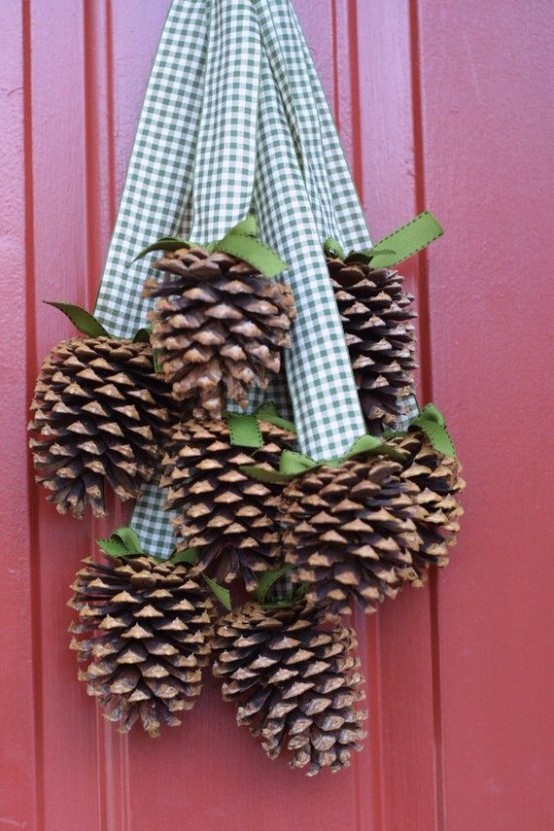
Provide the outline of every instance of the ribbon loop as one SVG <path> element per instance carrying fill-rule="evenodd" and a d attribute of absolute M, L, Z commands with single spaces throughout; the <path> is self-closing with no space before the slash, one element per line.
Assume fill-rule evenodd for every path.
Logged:
<path fill-rule="evenodd" d="M 162 237 L 142 250 L 135 259 L 138 259 L 154 251 L 174 251 L 182 248 L 203 247 L 213 252 L 220 252 L 230 254 L 248 263 L 266 278 L 270 279 L 275 277 L 289 266 L 271 249 L 258 239 L 256 221 L 254 217 L 250 215 L 228 231 L 222 239 L 214 243 L 203 244 L 175 237 Z"/>
<path fill-rule="evenodd" d="M 444 230 L 434 216 L 428 211 L 424 211 L 408 223 L 402 226 L 382 239 L 372 247 L 359 253 L 368 258 L 374 268 L 384 268 L 393 266 L 417 253 L 444 234 Z M 349 259 L 356 257 L 356 251 L 349 255 Z"/>
<path fill-rule="evenodd" d="M 266 402 L 256 409 L 254 414 L 259 421 L 264 421 L 270 423 L 287 431 L 296 434 L 296 428 L 293 422 L 280 416 L 279 412 L 274 402 Z"/>
<path fill-rule="evenodd" d="M 332 238 L 325 239 L 323 246 L 325 255 L 331 257 L 335 257 L 339 259 L 345 261 L 346 255 L 342 247 L 338 242 L 338 241 Z"/>
<path fill-rule="evenodd" d="M 444 417 L 437 407 L 429 402 L 421 411 L 418 417 L 413 420 L 409 426 L 418 426 L 426 435 L 434 448 L 445 455 L 456 458 L 456 452 L 454 444 L 448 431 Z"/>
<path fill-rule="evenodd" d="M 392 432 L 383 437 L 378 437 L 367 434 L 358 438 L 343 456 L 317 461 L 308 456 L 295 451 L 285 450 L 281 453 L 279 471 L 271 471 L 255 466 L 243 466 L 242 470 L 253 478 L 263 482 L 284 484 L 296 477 L 322 466 L 331 467 L 338 467 L 350 459 L 363 454 L 385 455 L 400 462 L 404 462 L 404 455 L 394 446 L 388 443 L 386 439 L 396 436 L 404 436 L 406 432 Z M 455 447 L 446 427 L 445 419 L 435 405 L 427 404 L 418 416 L 409 423 L 408 430 L 414 426 L 423 431 L 435 449 L 442 454 L 456 458 Z"/>
<path fill-rule="evenodd" d="M 259 422 L 264 421 L 272 424 L 290 432 L 297 433 L 293 423 L 280 417 L 274 402 L 267 402 L 259 407 L 253 414 L 226 412 L 224 417 L 229 429 L 231 445 L 258 449 L 262 447 L 264 442 Z"/>
<path fill-rule="evenodd" d="M 287 268 L 287 264 L 277 256 L 274 251 L 260 241 L 256 235 L 256 222 L 254 216 L 250 216 L 235 226 L 218 242 L 213 246 L 213 250 L 229 254 L 247 262 L 267 278 L 273 278 Z"/>
<path fill-rule="evenodd" d="M 132 528 L 128 527 L 122 527 L 115 530 L 108 539 L 100 539 L 96 540 L 99 547 L 106 556 L 115 558 L 133 556 L 141 556 L 144 552 L 138 536 Z"/>

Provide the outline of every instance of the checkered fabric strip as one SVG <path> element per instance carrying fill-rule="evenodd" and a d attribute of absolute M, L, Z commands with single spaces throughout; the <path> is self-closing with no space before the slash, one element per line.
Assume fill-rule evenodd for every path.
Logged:
<path fill-rule="evenodd" d="M 289 0 L 254 0 L 258 10 L 263 40 L 283 101 L 292 132 L 301 148 L 300 163 L 305 175 L 308 192 L 316 212 L 323 211 L 323 239 L 332 236 L 347 250 L 365 248 L 371 245 L 367 225 L 324 91 L 298 20 Z"/>
<path fill-rule="evenodd" d="M 200 119 L 202 113 L 210 0 L 174 0 L 166 21 L 146 93 L 115 226 L 94 312 L 110 332 L 118 336 L 131 336 L 145 323 L 147 304 L 141 297 L 141 286 L 149 270 L 149 263 L 144 260 L 132 262 L 140 250 L 160 236 L 179 233 L 189 225 L 195 155 Z"/>
<path fill-rule="evenodd" d="M 258 107 L 261 49 L 258 21 L 251 0 L 222 0 L 211 4 L 209 27 L 207 63 L 205 69 L 204 104 L 199 133 L 194 171 L 193 204 L 193 225 L 190 235 L 193 240 L 208 241 L 220 239 L 233 226 L 250 212 L 256 163 L 256 128 Z"/>
<path fill-rule="evenodd" d="M 285 276 L 291 283 L 299 315 L 293 327 L 293 347 L 286 355 L 287 375 L 301 451 L 315 458 L 329 458 L 345 452 L 355 439 L 364 432 L 364 425 L 343 332 L 321 245 L 322 230 L 317 223 L 298 161 L 283 103 L 267 60 L 263 55 L 258 135 L 259 150 L 254 202 L 261 234 L 267 243 L 278 250 L 289 266 Z"/>

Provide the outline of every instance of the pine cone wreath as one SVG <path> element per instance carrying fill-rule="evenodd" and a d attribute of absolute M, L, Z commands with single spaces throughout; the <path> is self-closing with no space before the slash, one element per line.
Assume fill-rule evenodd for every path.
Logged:
<path fill-rule="evenodd" d="M 153 266 L 164 272 L 161 279 L 150 278 L 145 282 L 144 295 L 158 299 L 150 316 L 152 324 L 152 343 L 160 352 L 160 363 L 177 400 L 192 399 L 196 416 L 220 417 L 227 397 L 246 409 L 250 389 L 256 383 L 262 390 L 268 386 L 268 373 L 278 373 L 281 361 L 280 349 L 290 346 L 289 330 L 296 315 L 291 291 L 288 286 L 266 278 L 248 263 L 222 252 L 210 253 L 199 246 L 168 252 Z"/>
<path fill-rule="evenodd" d="M 161 447 L 169 433 L 174 403 L 168 386 L 161 375 L 155 372 L 150 344 L 103 337 L 82 337 L 63 341 L 56 346 L 44 362 L 38 378 L 31 407 L 33 413 L 29 428 L 37 481 L 52 492 L 48 497 L 62 515 L 69 510 L 80 518 L 89 503 L 96 517 L 106 516 L 105 483 L 109 484 L 122 501 L 136 497 L 141 484 L 152 479 L 158 468 L 162 452 Z"/>
<path fill-rule="evenodd" d="M 223 618 L 217 625 L 213 645 L 215 677 L 221 678 L 223 699 L 236 703 L 238 725 L 248 725 L 252 734 L 262 738 L 262 746 L 269 757 L 274 760 L 283 750 L 292 751 L 291 768 L 308 768 L 307 775 L 312 776 L 327 766 L 334 772 L 349 766 L 351 753 L 362 749 L 361 743 L 366 734 L 360 724 L 368 715 L 354 706 L 364 695 L 360 687 L 363 679 L 358 671 L 359 661 L 349 653 L 357 646 L 354 631 L 301 602 L 293 607 L 270 610 L 251 603 Z"/>
<path fill-rule="evenodd" d="M 329 257 L 327 262 L 353 368 L 361 405 L 369 431 L 379 435 L 386 427 L 394 428 L 397 418 L 404 413 L 404 400 L 413 390 L 412 372 L 416 368 L 414 328 L 407 322 L 417 316 L 408 308 L 414 298 L 405 292 L 402 285 L 404 278 L 395 271 L 384 269 L 375 269 L 361 261 L 346 263 L 338 257 Z"/>
<path fill-rule="evenodd" d="M 463 509 L 456 496 L 466 487 L 461 475 L 461 466 L 457 459 L 443 454 L 435 449 L 421 430 L 411 430 L 406 434 L 387 439 L 387 443 L 392 445 L 406 457 L 399 478 L 415 487 L 413 497 L 421 510 L 415 522 L 421 545 L 417 551 L 412 551 L 412 563 L 401 575 L 416 586 L 421 586 L 426 577 L 426 571 L 431 564 L 441 567 L 448 565 L 448 549 L 456 543 Z"/>
<path fill-rule="evenodd" d="M 416 521 L 424 512 L 414 499 L 415 484 L 400 477 L 401 463 L 382 456 L 363 459 L 352 459 L 335 468 L 323 466 L 292 481 L 284 490 L 281 501 L 282 542 L 286 562 L 295 567 L 291 573 L 293 580 L 308 582 L 306 600 L 316 605 L 325 605 L 332 613 L 350 614 L 352 600 L 357 600 L 365 612 L 373 612 L 379 602 L 396 596 L 403 582 L 405 569 L 412 565 L 412 554 L 421 544 Z"/>
<path fill-rule="evenodd" d="M 165 509 L 177 512 L 172 521 L 178 550 L 199 546 L 198 570 L 208 570 L 217 578 L 231 583 L 239 574 L 249 591 L 256 587 L 256 575 L 270 568 L 278 554 L 276 544 L 279 538 L 278 517 L 278 497 L 282 489 L 280 485 L 255 481 L 241 470 L 242 466 L 253 465 L 268 469 L 278 469 L 280 452 L 294 443 L 295 435 L 279 426 L 260 420 L 259 426 L 264 446 L 255 450 L 232 445 L 229 428 L 226 420 L 206 420 L 178 425 L 174 430 L 163 461 L 162 487 L 167 488 Z"/>
<path fill-rule="evenodd" d="M 87 683 L 87 693 L 97 698 L 107 719 L 118 723 L 120 732 L 127 733 L 138 719 L 151 737 L 158 736 L 161 725 L 176 726 L 181 723 L 180 714 L 194 706 L 201 690 L 201 670 L 208 662 L 213 629 L 214 608 L 210 595 L 202 580 L 191 577 L 188 565 L 159 561 L 147 556 L 130 556 L 99 563 L 89 558 L 83 561 L 85 567 L 78 572 L 72 588 L 75 594 L 68 604 L 79 612 L 79 620 L 69 628 L 75 635 L 71 644 L 80 662 L 89 662 L 79 678 Z"/>

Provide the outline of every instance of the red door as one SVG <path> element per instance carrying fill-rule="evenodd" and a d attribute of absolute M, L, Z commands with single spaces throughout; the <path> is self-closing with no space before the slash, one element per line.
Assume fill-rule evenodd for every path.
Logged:
<path fill-rule="evenodd" d="M 448 415 L 468 480 L 463 531 L 450 568 L 420 591 L 407 591 L 373 618 L 357 620 L 371 712 L 370 735 L 351 771 L 309 779 L 266 757 L 246 731 L 235 728 L 233 706 L 220 703 L 216 685 L 208 679 L 202 700 L 185 726 L 153 741 L 140 733 L 124 740 L 94 712 L 68 649 L 68 583 L 94 538 L 110 529 L 59 517 L 34 486 L 26 444 L 27 407 L 40 359 L 70 328 L 42 299 L 59 299 L 90 306 L 94 298 L 150 64 L 170 0 L 55 0 L 4 0 L 0 5 L 2 162 L 0 232 L 1 323 L 4 337 L 0 373 L 2 549 L 0 827 L 44 831 L 144 831 L 157 828 L 262 831 L 291 827 L 311 831 L 542 831 L 554 827 L 550 641 L 553 636 L 548 460 L 552 385 L 546 362 L 552 303 L 552 89 L 551 39 L 554 28 L 554 6 L 546 0 L 445 0 L 294 0 L 337 116 L 375 239 L 428 206 L 446 225 L 447 237 L 405 267 L 418 296 L 422 401 L 433 399 Z"/>

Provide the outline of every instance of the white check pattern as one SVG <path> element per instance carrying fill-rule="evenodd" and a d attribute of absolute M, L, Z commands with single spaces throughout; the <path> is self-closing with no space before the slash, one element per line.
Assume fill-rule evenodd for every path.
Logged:
<path fill-rule="evenodd" d="M 325 237 L 335 237 L 346 250 L 369 247 L 369 234 L 326 99 L 290 0 L 174 0 L 165 26 L 147 90 L 119 212 L 96 305 L 96 314 L 114 335 L 130 336 L 145 323 L 146 303 L 139 295 L 149 268 L 149 259 L 132 262 L 138 251 L 158 237 L 176 234 L 199 241 L 216 240 L 251 211 L 257 216 L 260 237 L 290 265 L 282 278 L 292 284 L 298 313 L 293 332 L 293 346 L 286 358 L 286 378 L 301 450 L 317 459 L 342 455 L 365 430 L 346 345 L 321 246 Z M 136 506 L 132 522 L 147 552 L 168 556 L 174 541 L 160 490 L 147 485 Z M 277 383 L 268 394 L 284 408 L 286 393 Z M 260 392 L 252 396 L 252 407 L 260 403 Z"/>

